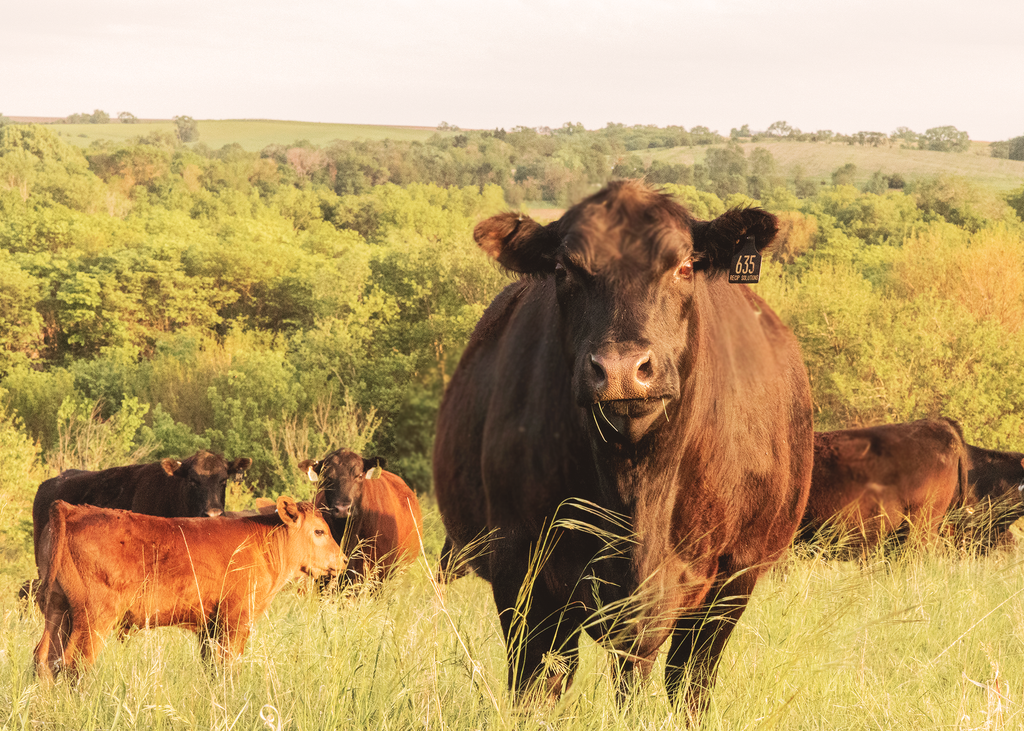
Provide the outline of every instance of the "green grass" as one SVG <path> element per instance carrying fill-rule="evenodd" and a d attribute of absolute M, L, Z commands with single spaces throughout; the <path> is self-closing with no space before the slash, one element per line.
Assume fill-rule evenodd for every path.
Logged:
<path fill-rule="evenodd" d="M 249 151 L 258 151 L 270 144 L 286 145 L 301 140 L 307 140 L 319 146 L 324 146 L 336 140 L 378 140 L 425 141 L 435 134 L 454 134 L 450 132 L 440 133 L 433 129 L 377 125 L 340 124 L 269 120 L 199 120 L 199 141 L 214 149 L 236 142 Z M 55 124 L 50 127 L 66 141 L 84 147 L 97 140 L 107 140 L 119 142 L 158 131 L 174 134 L 175 126 L 172 121 L 129 124 Z"/>
<path fill-rule="evenodd" d="M 242 660 L 229 670 L 204 670 L 193 635 L 171 628 L 138 633 L 123 643 L 111 641 L 78 687 L 61 680 L 51 691 L 39 688 L 31 668 L 31 651 L 42 630 L 39 611 L 12 598 L 23 577 L 7 569 L 0 576 L 0 728 L 246 729 L 273 728 L 302 729 L 512 728 L 611 729 L 660 729 L 683 725 L 667 701 L 659 667 L 651 683 L 628 709 L 615 704 L 608 655 L 587 638 L 582 643 L 580 672 L 567 696 L 553 708 L 514 709 L 504 688 L 506 668 L 498 621 L 488 586 L 475 576 L 458 580 L 438 599 L 422 562 L 376 595 L 319 596 L 286 588 L 258 624 Z M 1021 726 L 1024 690 L 1024 574 L 1021 554 L 1005 551 L 982 558 L 934 554 L 891 565 L 878 561 L 863 565 L 792 557 L 763 579 L 724 654 L 719 680 L 704 729 L 1007 729 Z M 427 506 L 427 537 L 432 557 L 441 534 L 436 510 Z"/>
<path fill-rule="evenodd" d="M 900 173 L 908 182 L 945 173 L 962 176 L 994 191 L 1003 192 L 1019 188 L 1024 182 L 1024 162 L 990 157 L 986 145 L 976 143 L 969 151 L 962 153 L 950 153 L 882 147 L 878 148 L 807 142 L 760 142 L 741 144 L 748 157 L 753 148 L 760 147 L 768 150 L 775 159 L 779 173 L 791 179 L 797 167 L 801 167 L 806 178 L 831 184 L 831 173 L 849 162 L 856 166 L 855 184 L 862 185 L 877 171 L 887 174 Z M 641 153 L 646 162 L 654 159 L 691 165 L 695 162 L 702 162 L 706 154 L 707 147 L 680 147 Z"/>

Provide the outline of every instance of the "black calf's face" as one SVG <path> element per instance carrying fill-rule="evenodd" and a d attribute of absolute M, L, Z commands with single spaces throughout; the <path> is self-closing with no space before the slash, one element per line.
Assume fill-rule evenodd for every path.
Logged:
<path fill-rule="evenodd" d="M 360 509 L 364 480 L 378 478 L 385 461 L 379 458 L 365 459 L 356 453 L 346 450 L 337 450 L 318 462 L 307 460 L 299 464 L 299 468 L 304 470 L 311 481 L 317 482 L 321 496 L 318 501 L 322 504 L 324 510 L 334 518 L 341 519 L 357 515 Z"/>
<path fill-rule="evenodd" d="M 182 462 L 170 459 L 163 460 L 162 465 L 165 472 L 178 478 L 183 481 L 189 516 L 202 517 L 215 517 L 221 515 L 225 509 L 227 484 L 230 479 L 242 473 L 250 467 L 252 460 L 248 458 L 239 458 L 229 464 L 219 455 L 208 452 L 200 452 Z"/>
<path fill-rule="evenodd" d="M 761 210 L 733 211 L 710 223 L 694 221 L 686 210 L 670 198 L 636 183 L 625 182 L 613 185 L 570 209 L 561 220 L 544 227 L 509 213 L 480 223 L 474 234 L 478 243 L 504 266 L 518 272 L 552 277 L 558 307 L 557 326 L 572 376 L 572 392 L 578 406 L 588 410 L 594 440 L 636 442 L 667 420 L 669 407 L 679 398 L 685 358 L 693 350 L 691 321 L 695 313 L 697 280 L 718 268 L 728 268 L 731 255 L 749 229 L 754 229 L 761 249 L 775 236 L 774 218 Z"/>

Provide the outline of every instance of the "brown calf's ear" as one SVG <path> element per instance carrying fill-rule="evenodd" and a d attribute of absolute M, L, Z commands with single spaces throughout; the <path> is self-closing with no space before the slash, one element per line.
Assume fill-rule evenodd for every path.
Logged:
<path fill-rule="evenodd" d="M 505 213 L 482 221 L 475 227 L 473 235 L 475 240 L 482 249 L 506 269 L 519 273 L 527 274 L 550 270 L 554 265 L 552 254 L 559 244 L 558 236 L 553 224 L 542 227 L 527 216 L 514 213 Z"/>
<path fill-rule="evenodd" d="M 753 236 L 755 240 L 755 247 L 760 254 L 772 243 L 778 230 L 778 221 L 774 215 L 760 208 L 748 208 L 744 209 L 732 209 L 712 221 L 695 221 L 691 228 L 694 245 L 694 250 L 705 254 L 706 268 L 723 271 L 730 269 L 732 257 L 746 244 L 747 237 Z"/>
<path fill-rule="evenodd" d="M 165 473 L 169 476 L 173 476 L 177 469 L 181 467 L 181 462 L 172 458 L 164 458 L 160 464 Z"/>
<path fill-rule="evenodd" d="M 301 515 L 297 504 L 290 496 L 280 496 L 277 501 L 277 513 L 286 525 L 293 525 L 298 522 Z"/>

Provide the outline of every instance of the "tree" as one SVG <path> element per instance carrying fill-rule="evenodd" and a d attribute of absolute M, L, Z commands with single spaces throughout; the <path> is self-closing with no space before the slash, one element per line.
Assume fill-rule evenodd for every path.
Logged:
<path fill-rule="evenodd" d="M 123 112 L 118 113 L 118 119 L 121 123 L 126 124 L 134 124 L 139 122 L 138 118 L 133 114 L 124 110 Z"/>
<path fill-rule="evenodd" d="M 893 142 L 899 141 L 902 147 L 914 149 L 922 145 L 922 136 L 905 126 L 899 126 L 890 136 Z"/>
<path fill-rule="evenodd" d="M 631 154 L 619 159 L 612 169 L 612 176 L 616 178 L 640 178 L 644 177 L 646 170 L 642 159 L 637 154 Z"/>
<path fill-rule="evenodd" d="M 179 141 L 183 143 L 193 142 L 199 139 L 199 133 L 198 124 L 194 119 L 189 116 L 175 116 L 173 120 L 176 126 L 176 134 Z"/>
<path fill-rule="evenodd" d="M 851 163 L 847 163 L 832 172 L 832 181 L 833 185 L 853 185 L 854 179 L 857 169 L 855 164 Z"/>
<path fill-rule="evenodd" d="M 1019 136 L 1009 140 L 1008 143 L 1007 157 L 1012 160 L 1024 161 L 1024 136 Z"/>
<path fill-rule="evenodd" d="M 776 137 L 789 137 L 799 134 L 799 130 L 794 128 L 784 121 L 776 121 L 767 128 L 764 133 L 765 136 Z"/>
<path fill-rule="evenodd" d="M 948 152 L 964 152 L 970 147 L 970 140 L 967 132 L 959 130 L 951 125 L 927 129 L 923 136 L 923 146 L 929 150 Z"/>

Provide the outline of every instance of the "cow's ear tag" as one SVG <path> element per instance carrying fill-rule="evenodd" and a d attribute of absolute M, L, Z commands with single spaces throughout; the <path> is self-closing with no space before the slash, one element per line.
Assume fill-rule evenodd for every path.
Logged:
<path fill-rule="evenodd" d="M 319 478 L 318 474 L 314 470 L 313 466 L 310 466 L 307 472 L 308 479 L 312 482 L 317 482 Z"/>
<path fill-rule="evenodd" d="M 381 467 L 378 465 L 369 470 L 366 474 L 366 478 L 372 480 L 378 479 L 381 477 L 382 471 Z"/>
<path fill-rule="evenodd" d="M 758 283 L 761 265 L 761 255 L 756 249 L 754 236 L 748 236 L 745 244 L 739 253 L 732 258 L 729 279 L 729 283 Z"/>

